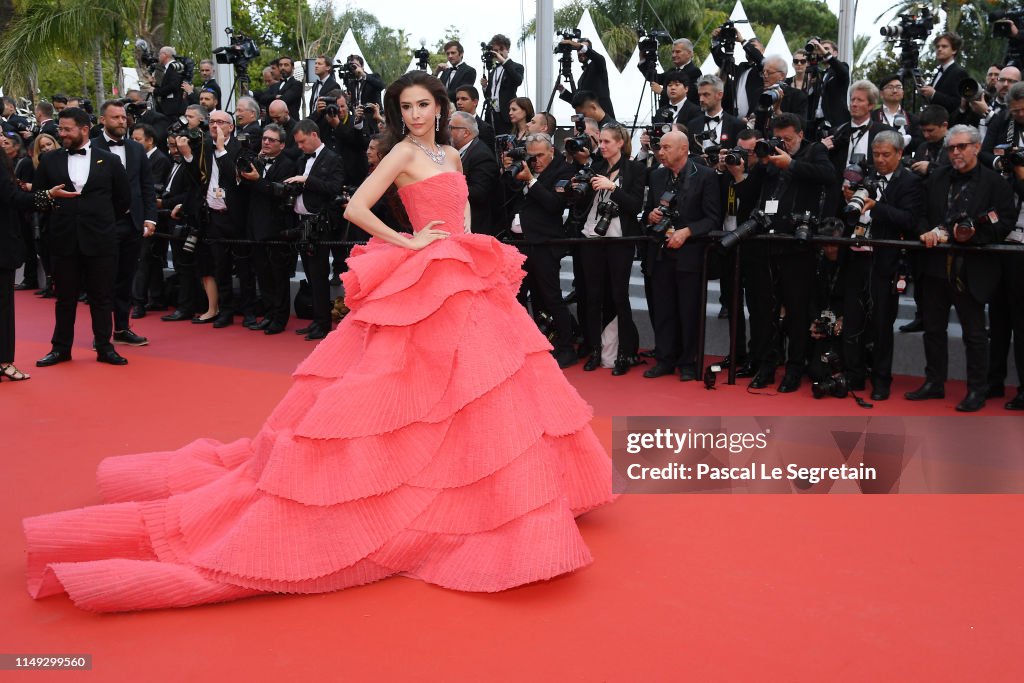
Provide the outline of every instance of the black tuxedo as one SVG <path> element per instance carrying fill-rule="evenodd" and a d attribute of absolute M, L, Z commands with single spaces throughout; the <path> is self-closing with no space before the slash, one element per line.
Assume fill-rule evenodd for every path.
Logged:
<path fill-rule="evenodd" d="M 1009 115 L 1008 109 L 1003 109 L 991 119 L 987 127 L 979 158 L 980 162 L 987 167 L 992 168 L 996 157 L 994 150 L 996 146 L 1006 144 L 1019 149 L 1024 148 L 1022 141 L 1024 137 L 1024 125 L 1015 123 Z"/>
<path fill-rule="evenodd" d="M 850 120 L 850 115 L 848 107 L 848 92 L 850 84 L 850 72 L 849 65 L 834 57 L 829 63 L 829 67 L 821 72 L 820 89 L 810 98 L 808 109 L 808 120 L 816 121 L 816 111 L 820 102 L 825 119 L 831 123 L 834 128 Z"/>
<path fill-rule="evenodd" d="M 319 97 L 327 96 L 327 94 L 335 90 L 340 90 L 340 86 L 330 73 L 324 82 L 318 80 L 313 82 L 309 103 L 309 111 L 312 112 L 316 110 L 316 104 Z"/>
<path fill-rule="evenodd" d="M 166 183 L 173 164 L 169 156 L 159 149 L 154 148 L 154 151 L 148 157 L 153 181 L 159 195 Z"/>
<path fill-rule="evenodd" d="M 339 192 L 347 180 L 342 157 L 325 146 L 316 157 L 308 174 L 301 197 L 306 210 L 311 214 L 315 214 L 327 208 L 330 202 Z M 331 315 L 329 246 L 317 246 L 312 253 L 302 252 L 303 269 L 312 290 L 313 322 L 325 332 L 330 331 L 332 324 Z M 306 159 L 302 157 L 297 164 L 297 174 L 302 176 L 305 172 Z"/>
<path fill-rule="evenodd" d="M 89 156 L 89 175 L 79 197 L 56 199 L 50 218 L 49 230 L 54 258 L 54 277 L 57 293 L 56 320 L 52 342 L 53 350 L 70 355 L 79 294 L 83 288 L 88 294 L 97 352 L 112 350 L 111 343 L 114 277 L 118 248 L 116 228 L 117 219 L 130 211 L 132 200 L 128 175 L 117 156 L 91 145 Z M 40 188 L 50 188 L 60 184 L 74 190 L 68 170 L 69 156 L 67 150 L 55 150 L 41 156 L 34 180 Z"/>
<path fill-rule="evenodd" d="M 260 180 L 254 181 L 243 180 L 243 183 L 251 187 L 246 237 L 257 241 L 280 240 L 281 234 L 293 226 L 295 217 L 294 213 L 283 205 L 282 198 L 275 196 L 271 183 L 279 183 L 288 178 L 299 174 L 294 161 L 288 156 L 281 154 L 262 168 Z M 295 255 L 291 246 L 271 245 L 257 245 L 253 251 L 255 271 L 266 308 L 265 318 L 276 328 L 283 329 L 288 321 L 290 310 L 290 276 L 295 264 Z"/>
<path fill-rule="evenodd" d="M 493 88 L 494 75 L 497 71 L 498 67 L 490 73 L 487 86 L 483 89 L 484 105 L 484 117 L 493 127 L 492 136 L 488 146 L 493 148 L 493 133 L 510 133 L 512 129 L 508 114 L 509 103 L 516 97 L 517 91 L 524 78 L 524 67 L 508 58 L 501 67 L 502 71 L 501 79 L 498 84 L 497 103 L 497 111 L 493 107 Z M 482 131 L 480 136 L 486 143 L 486 139 Z"/>
<path fill-rule="evenodd" d="M 950 305 L 955 308 L 962 327 L 967 364 L 968 391 L 985 393 L 988 387 L 988 339 L 986 331 L 985 305 L 995 297 L 1001 279 L 1000 260 L 997 254 L 972 252 L 952 254 L 944 251 L 933 250 L 925 253 L 923 268 L 926 283 L 922 293 L 922 300 L 927 380 L 941 385 L 946 380 L 948 359 L 947 329 Z M 936 226 L 948 225 L 952 214 L 963 212 L 974 218 L 977 232 L 966 244 L 982 245 L 1002 242 L 1013 227 L 1017 215 L 1011 186 L 996 172 L 979 164 L 967 176 L 967 188 L 961 191 L 963 176 L 950 166 L 938 167 L 927 179 L 928 198 L 925 215 L 918 224 L 922 234 Z M 979 221 L 977 217 L 994 210 L 999 220 L 995 224 Z M 951 240 L 952 226 L 948 226 Z"/>
<path fill-rule="evenodd" d="M 721 119 L 721 126 L 719 138 L 714 140 L 715 144 L 720 144 L 723 149 L 729 149 L 735 147 L 738 143 L 738 136 L 741 131 L 747 129 L 746 124 L 737 117 L 722 110 L 718 115 Z M 698 150 L 703 146 L 694 139 L 695 134 L 705 131 L 710 123 L 705 113 L 701 111 L 686 122 L 690 143 L 690 150 Z"/>
<path fill-rule="evenodd" d="M 688 99 L 684 98 L 679 104 L 677 102 L 675 116 L 671 116 L 671 122 L 680 123 L 685 125 L 698 116 L 703 114 L 702 110 L 699 105 L 696 105 Z M 664 123 L 669 122 L 670 115 L 674 106 L 670 103 L 660 108 L 653 120 L 654 123 Z"/>
<path fill-rule="evenodd" d="M 699 68 L 691 61 L 680 69 L 674 66 L 668 71 L 674 71 L 681 70 L 688 79 L 687 86 L 687 100 L 698 106 L 699 106 L 699 95 L 697 87 L 697 81 L 701 78 L 702 74 Z M 660 95 L 658 106 L 659 110 L 669 105 L 669 101 L 667 90 L 663 89 Z M 658 75 L 655 80 L 664 88 L 666 86 L 665 79 L 666 72 Z M 642 73 L 645 72 L 646 63 L 638 63 L 638 67 Z"/>
<path fill-rule="evenodd" d="M 961 100 L 960 91 L 960 82 L 970 77 L 966 69 L 954 61 L 943 71 L 938 81 L 934 84 L 935 92 L 929 103 L 945 107 L 952 117 L 959 109 Z"/>
<path fill-rule="evenodd" d="M 58 142 L 60 141 L 58 125 L 56 121 L 52 119 L 50 119 L 40 124 L 38 122 L 33 128 L 33 133 L 36 137 L 41 134 L 47 134 L 55 138 Z"/>
<path fill-rule="evenodd" d="M 646 267 L 650 274 L 651 312 L 655 330 L 655 354 L 659 365 L 697 371 L 701 360 L 696 357 L 700 311 L 700 277 L 706 245 L 689 238 L 681 248 L 667 248 L 663 239 L 653 240 L 647 247 Z M 721 228 L 722 212 L 717 176 L 713 170 L 689 160 L 677 175 L 663 165 L 650 173 L 648 199 L 643 212 L 644 223 L 649 226 L 648 217 L 658 207 L 665 192 L 670 190 L 676 193 L 676 208 L 678 216 L 670 226 L 678 230 L 689 228 L 694 238 Z"/>
<path fill-rule="evenodd" d="M 299 113 L 301 100 L 303 93 L 303 85 L 294 76 L 290 76 L 277 85 L 277 90 L 273 98 L 283 100 L 288 107 L 291 119 L 300 120 L 300 114 Z"/>
<path fill-rule="evenodd" d="M 746 61 L 738 63 L 734 61 L 729 74 L 722 74 L 723 79 L 727 76 L 731 77 L 733 87 L 726 89 L 723 108 L 731 114 L 745 119 L 756 105 L 758 97 L 763 90 L 763 79 L 761 67 L 764 58 L 762 53 L 752 44 L 748 42 L 742 46 Z M 744 73 L 748 73 L 744 89 L 747 99 L 747 111 L 739 112 L 735 91 Z M 711 52 L 713 60 L 721 68 L 724 58 L 721 46 L 713 46 Z"/>
<path fill-rule="evenodd" d="M 10 176 L 5 163 L 0 162 L 0 363 L 9 363 L 14 361 L 15 341 L 14 292 L 13 288 L 15 271 L 21 264 L 25 256 L 19 212 L 33 210 L 34 202 L 32 194 L 20 191 Z"/>
<path fill-rule="evenodd" d="M 498 231 L 497 223 L 493 218 L 492 209 L 498 189 L 498 165 L 492 150 L 480 139 L 476 137 L 462 154 L 463 172 L 467 181 L 471 214 L 471 232 L 495 235 Z"/>
<path fill-rule="evenodd" d="M 158 228 L 160 232 L 168 234 L 172 232 L 177 222 L 168 215 L 177 205 L 188 206 L 190 195 L 197 195 L 199 191 L 193 186 L 194 181 L 184 160 L 172 163 L 163 191 L 160 195 L 162 207 L 159 213 Z M 178 278 L 178 293 L 176 307 L 183 315 L 190 316 L 199 312 L 198 292 L 200 284 L 196 266 L 196 252 L 185 252 L 182 241 L 174 240 L 170 244 L 175 272 Z M 197 218 L 186 217 L 182 222 L 198 226 Z M 149 283 L 156 279 L 151 275 Z M 199 249 L 207 249 L 201 245 Z"/>
<path fill-rule="evenodd" d="M 890 123 L 886 117 L 884 106 L 873 110 L 870 115 L 872 120 L 883 124 L 889 126 L 901 134 L 910 136 L 910 140 L 905 147 L 905 154 L 908 155 L 920 145 L 924 140 L 920 128 L 918 116 L 908 113 L 901 108 L 899 114 L 905 118 L 906 124 L 900 128 L 897 128 Z"/>
<path fill-rule="evenodd" d="M 609 76 L 605 57 L 597 53 L 592 48 L 587 51 L 588 60 L 583 64 L 582 71 L 578 84 L 578 90 L 596 93 L 600 106 L 611 119 L 615 119 L 614 109 L 610 97 Z M 562 92 L 560 98 L 571 104 L 574 93 Z"/>
<path fill-rule="evenodd" d="M 862 134 L 867 135 L 867 150 L 865 158 L 868 169 L 872 169 L 874 165 L 872 151 L 872 147 L 875 136 L 880 132 L 895 129 L 870 117 L 866 124 L 867 128 L 866 133 L 854 132 L 852 122 L 844 124 L 834 131 L 832 136 L 834 140 L 838 138 L 843 144 L 838 144 L 827 153 L 834 168 L 835 177 L 840 180 L 847 165 L 850 143 Z"/>
<path fill-rule="evenodd" d="M 183 71 L 173 66 L 181 67 L 181 63 L 176 60 L 168 63 L 158 84 L 154 88 L 153 93 L 155 98 L 158 111 L 168 117 L 173 119 L 183 114 L 187 103 L 182 87 L 183 81 Z"/>
<path fill-rule="evenodd" d="M 446 89 L 450 100 L 454 101 L 456 93 L 458 87 L 466 85 L 474 85 L 476 78 L 476 70 L 464 61 L 462 61 L 454 68 L 449 64 L 442 71 L 439 76 L 440 80 Z"/>
<path fill-rule="evenodd" d="M 386 86 L 381 77 L 375 74 L 366 74 L 365 78 L 353 81 L 346 81 L 345 84 L 351 94 L 352 98 L 350 107 L 354 109 L 357 106 L 371 103 L 381 106 L 381 99 Z"/>

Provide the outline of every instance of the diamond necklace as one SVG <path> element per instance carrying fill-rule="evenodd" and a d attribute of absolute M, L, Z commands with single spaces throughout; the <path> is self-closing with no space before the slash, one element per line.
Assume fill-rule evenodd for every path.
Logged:
<path fill-rule="evenodd" d="M 441 165 L 443 164 L 446 158 L 445 150 L 439 144 L 437 153 L 432 151 L 416 140 L 411 136 L 407 136 L 407 139 L 423 151 L 428 157 L 432 161 L 436 164 Z"/>

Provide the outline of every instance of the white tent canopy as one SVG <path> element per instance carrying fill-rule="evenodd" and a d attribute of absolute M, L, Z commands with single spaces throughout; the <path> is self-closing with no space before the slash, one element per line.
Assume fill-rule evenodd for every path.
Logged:
<path fill-rule="evenodd" d="M 787 44 L 780 26 L 776 25 L 772 35 L 764 51 L 765 56 L 780 56 L 786 61 L 788 70 L 787 75 L 792 77 L 795 72 L 792 65 L 792 53 Z"/>
<path fill-rule="evenodd" d="M 335 63 L 340 62 L 344 63 L 349 55 L 358 55 L 364 59 L 364 71 L 367 73 L 373 73 L 372 68 L 359 47 L 351 28 L 350 28 L 345 35 L 335 55 L 334 60 Z"/>

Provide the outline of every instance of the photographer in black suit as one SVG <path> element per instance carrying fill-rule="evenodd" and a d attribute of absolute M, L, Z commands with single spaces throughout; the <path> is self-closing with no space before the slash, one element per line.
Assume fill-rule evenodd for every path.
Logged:
<path fill-rule="evenodd" d="M 124 107 L 119 101 L 106 101 L 100 107 L 100 122 L 103 128 L 102 134 L 91 139 L 94 148 L 115 154 L 127 171 L 131 196 L 131 212 L 118 218 L 117 225 L 118 256 L 116 265 L 114 291 L 114 343 L 136 346 L 148 345 L 148 339 L 137 334 L 130 329 L 129 324 L 133 285 L 138 264 L 143 238 L 151 238 L 155 232 L 157 215 L 155 187 L 148 158 L 142 145 L 127 137 L 127 120 Z"/>
<path fill-rule="evenodd" d="M 498 165 L 493 152 L 479 139 L 476 118 L 465 112 L 457 111 L 452 114 L 449 126 L 453 146 L 458 150 L 462 160 L 462 169 L 467 181 L 471 214 L 471 232 L 494 235 L 497 231 L 497 226 L 492 217 L 492 208 L 498 188 Z"/>
<path fill-rule="evenodd" d="M 673 71 L 681 71 L 686 75 L 688 88 L 687 99 L 695 105 L 699 105 L 698 95 L 695 85 L 702 75 L 699 67 L 692 62 L 693 54 L 693 44 L 689 39 L 681 38 L 673 41 L 671 54 L 672 68 L 664 73 L 656 76 L 655 80 L 649 82 L 652 91 L 659 95 L 658 110 L 664 109 L 669 103 L 669 97 L 665 88 L 667 84 L 665 77 Z M 647 74 L 647 67 L 642 54 L 637 66 L 641 73 Z"/>
<path fill-rule="evenodd" d="M 365 62 L 360 55 L 354 54 L 347 57 L 346 66 L 348 76 L 343 75 L 343 82 L 352 108 L 373 104 L 379 108 L 381 104 L 381 97 L 386 85 L 380 76 L 365 71 Z"/>
<path fill-rule="evenodd" d="M 808 116 L 812 126 L 807 137 L 814 139 L 820 138 L 824 122 L 828 123 L 827 130 L 832 130 L 850 120 L 850 113 L 847 107 L 848 90 L 851 78 L 849 64 L 840 60 L 838 56 L 838 47 L 834 41 L 811 39 L 808 44 L 813 46 L 813 52 L 817 59 L 819 72 L 808 102 Z"/>
<path fill-rule="evenodd" d="M 652 123 L 678 123 L 685 124 L 702 114 L 701 107 L 688 98 L 688 92 L 695 89 L 694 84 L 689 81 L 689 77 L 682 70 L 675 70 L 664 73 L 661 78 L 665 85 L 662 91 L 668 101 L 666 106 L 660 108 L 653 119 Z"/>
<path fill-rule="evenodd" d="M 259 162 L 240 174 L 244 182 L 251 186 L 248 214 L 246 237 L 259 242 L 282 240 L 282 234 L 292 227 L 295 215 L 287 207 L 280 191 L 281 183 L 297 173 L 293 160 L 283 154 L 286 138 L 284 130 L 276 124 L 270 124 L 263 130 Z M 283 332 L 288 322 L 290 311 L 290 275 L 296 259 L 293 249 L 286 245 L 257 245 L 254 249 L 254 265 L 266 308 L 264 319 L 250 328 L 271 335 Z"/>
<path fill-rule="evenodd" d="M 521 188 L 512 190 L 523 194 L 511 229 L 522 234 L 524 244 L 520 247 L 527 257 L 524 267 L 527 277 L 523 287 L 528 287 L 533 298 L 534 315 L 541 309 L 551 315 L 556 333 L 554 354 L 560 367 L 565 368 L 577 363 L 577 358 L 573 346 L 572 324 L 568 307 L 562 298 L 560 282 L 560 261 L 565 252 L 565 247 L 541 245 L 536 243 L 564 237 L 562 214 L 566 205 L 565 193 L 555 190 L 559 181 L 569 179 L 573 174 L 573 168 L 559 155 L 555 155 L 552 139 L 544 134 L 530 134 L 525 139 L 528 158 L 515 178 Z"/>
<path fill-rule="evenodd" d="M 647 261 L 651 269 L 652 293 L 655 300 L 651 302 L 655 332 L 656 364 L 644 373 L 644 377 L 657 378 L 678 371 L 680 381 L 696 380 L 701 360 L 697 355 L 701 292 L 700 283 L 705 245 L 689 241 L 694 237 L 706 234 L 722 226 L 722 215 L 717 177 L 712 169 L 695 163 L 689 156 L 689 141 L 685 134 L 673 131 L 663 136 L 658 154 L 662 165 L 650 173 L 649 189 L 643 215 L 650 233 L 661 238 L 649 244 Z"/>
<path fill-rule="evenodd" d="M 731 78 L 733 87 L 728 92 L 723 104 L 726 112 L 745 120 L 756 106 L 758 97 L 763 90 L 763 78 L 761 72 L 761 66 L 763 59 L 763 47 L 757 38 L 752 38 L 741 44 L 745 61 L 741 62 L 733 61 L 729 74 L 722 74 L 723 78 Z M 711 51 L 714 62 L 721 68 L 724 61 L 724 46 L 717 40 L 713 40 Z M 712 31 L 713 38 L 717 39 L 721 29 L 717 28 Z M 736 42 L 741 41 L 737 31 Z"/>
<path fill-rule="evenodd" d="M 160 47 L 158 55 L 159 61 L 163 68 L 163 73 L 158 84 L 155 75 L 149 75 L 149 83 L 154 86 L 153 92 L 158 111 L 169 118 L 174 119 L 183 114 L 187 103 L 182 87 L 184 79 L 184 65 L 175 57 L 175 48 L 168 46 Z"/>
<path fill-rule="evenodd" d="M 185 166 L 182 154 L 174 137 L 170 136 L 167 141 L 171 153 L 172 165 L 157 200 L 158 204 L 158 232 L 168 235 L 173 234 L 184 218 L 182 210 L 187 201 L 191 184 L 193 180 Z M 185 250 L 184 243 L 179 240 L 175 240 L 170 243 L 173 260 L 174 271 L 177 276 L 177 298 L 175 311 L 160 317 L 162 321 L 168 322 L 179 321 L 190 321 L 199 309 L 198 290 L 200 284 L 196 266 L 196 254 Z M 197 220 L 193 225 L 199 225 Z M 159 274 L 162 280 L 162 270 Z"/>
<path fill-rule="evenodd" d="M 904 394 L 908 400 L 922 400 L 945 397 L 944 384 L 947 375 L 948 355 L 947 331 L 950 306 L 955 308 L 961 324 L 966 356 L 968 394 L 955 408 L 962 412 L 975 412 L 984 406 L 988 389 L 988 340 L 986 332 L 985 305 L 995 297 L 1000 277 L 1000 264 L 997 254 L 926 252 L 924 261 L 925 285 L 922 293 L 925 357 L 925 381 L 917 390 Z M 919 222 L 920 241 L 930 248 L 948 239 L 966 245 L 983 245 L 1002 242 L 1012 229 L 1017 213 L 1009 185 L 994 171 L 977 162 L 982 139 L 974 127 L 959 125 L 950 129 L 946 143 L 951 165 L 937 168 L 928 176 L 926 213 Z"/>
<path fill-rule="evenodd" d="M 152 127 L 145 124 L 137 124 L 132 128 L 131 137 L 143 147 L 149 161 L 156 197 L 157 219 L 156 232 L 148 241 L 143 244 L 132 288 L 132 308 L 130 317 L 136 319 L 144 317 L 149 310 L 166 310 L 163 275 L 168 248 L 168 240 L 160 235 L 168 234 L 166 227 L 162 232 L 160 222 L 161 196 L 165 188 L 172 166 L 172 161 L 166 154 L 156 147 L 156 134 Z"/>
<path fill-rule="evenodd" d="M 834 171 L 823 144 L 804 141 L 802 120 L 794 114 L 782 114 L 773 120 L 773 134 L 782 144 L 772 144 L 772 153 L 760 159 L 751 170 L 745 183 L 751 183 L 745 190 L 759 197 L 756 205 L 767 217 L 770 230 L 783 234 L 795 234 L 794 215 L 808 212 L 813 216 L 830 216 L 836 208 L 828 202 L 828 191 L 835 183 Z M 788 344 L 788 355 L 785 374 L 777 389 L 781 394 L 796 391 L 799 387 L 807 355 L 808 330 L 810 326 L 811 288 L 815 275 L 816 252 L 806 244 L 781 243 L 770 245 L 770 259 L 775 282 L 768 280 L 755 285 L 759 290 L 776 292 L 776 303 L 785 309 L 784 334 Z M 770 347 L 757 350 L 759 372 L 749 386 L 754 389 L 765 388 L 775 381 L 775 363 Z"/>
<path fill-rule="evenodd" d="M 318 125 L 310 119 L 304 119 L 297 124 L 293 132 L 295 142 L 304 155 L 298 166 L 298 174 L 283 181 L 288 184 L 302 184 L 303 190 L 296 200 L 294 210 L 299 221 L 308 220 L 329 207 L 330 203 L 338 194 L 346 180 L 342 158 L 324 146 Z M 304 335 L 306 340 L 318 340 L 324 338 L 332 329 L 330 286 L 329 246 L 316 245 L 312 253 L 302 252 L 303 270 L 312 290 L 313 323 L 295 332 Z"/>
<path fill-rule="evenodd" d="M 698 93 L 702 113 L 690 119 L 686 123 L 690 138 L 691 149 L 704 148 L 717 145 L 723 148 L 730 148 L 737 144 L 740 132 L 747 129 L 745 122 L 725 111 L 722 106 L 724 94 L 724 85 L 721 79 L 713 75 L 700 77 L 695 87 Z M 710 134 L 698 144 L 695 136 L 701 133 Z"/>
<path fill-rule="evenodd" d="M 458 87 L 464 85 L 472 85 L 476 80 L 476 70 L 464 62 L 464 49 L 461 43 L 455 39 L 446 43 L 443 47 L 443 51 L 447 60 L 447 64 L 439 64 L 436 68 L 435 73 L 447 90 L 449 99 L 453 101 Z"/>
<path fill-rule="evenodd" d="M 833 134 L 820 141 L 829 151 L 829 156 L 835 170 L 835 179 L 840 180 L 847 166 L 863 160 L 867 168 L 871 168 L 873 163 L 872 144 L 875 138 L 881 132 L 893 128 L 872 118 L 871 114 L 879 98 L 879 90 L 872 82 L 865 80 L 858 80 L 851 85 L 849 110 L 851 115 L 850 122 L 838 127 Z"/>
<path fill-rule="evenodd" d="M 921 86 L 918 90 L 929 103 L 940 105 L 947 109 L 951 117 L 957 113 L 961 105 L 960 84 L 964 79 L 969 78 L 967 70 L 955 61 L 963 45 L 963 39 L 955 33 L 949 32 L 939 33 L 933 41 L 937 65 L 936 70 L 929 84 Z"/>
<path fill-rule="evenodd" d="M 844 366 L 852 389 L 863 390 L 866 374 L 866 349 L 869 344 L 873 344 L 872 387 L 872 401 L 888 400 L 892 378 L 893 346 L 893 327 L 897 315 L 899 294 L 895 288 L 902 256 L 899 250 L 853 247 L 846 254 L 842 338 Z M 904 135 L 889 129 L 877 134 L 872 143 L 874 174 L 870 177 L 877 182 L 876 195 L 865 197 L 859 207 L 859 224 L 867 227 L 870 238 L 891 240 L 916 239 L 918 235 L 916 224 L 924 209 L 925 197 L 923 184 L 918 176 L 901 165 L 904 147 Z M 849 203 L 853 196 L 853 188 L 844 187 L 844 200 Z"/>
<path fill-rule="evenodd" d="M 507 134 L 513 131 L 508 115 L 509 104 L 516 96 L 518 88 L 523 82 L 525 70 L 523 65 L 517 63 L 509 58 L 510 40 L 502 34 L 496 34 L 490 41 L 489 46 L 494 56 L 495 66 L 489 77 L 485 74 L 480 81 L 485 100 L 484 118 L 492 130 L 490 143 L 485 129 L 481 129 L 481 138 L 493 149 L 493 134 Z M 473 114 L 477 107 L 474 102 Z"/>
<path fill-rule="evenodd" d="M 582 72 L 577 87 L 577 91 L 587 91 L 595 94 L 602 110 L 613 120 L 615 116 L 614 109 L 610 97 L 610 91 L 608 71 L 605 57 L 595 52 L 591 42 L 585 38 L 579 41 L 564 39 L 558 43 L 563 46 L 568 45 L 577 51 L 578 59 L 582 66 Z M 567 92 L 559 79 L 557 86 L 561 99 L 576 107 L 574 93 Z"/>
<path fill-rule="evenodd" d="M 784 113 L 797 114 L 806 125 L 808 104 L 806 94 L 802 91 L 784 83 L 785 78 L 788 68 L 786 61 L 778 55 L 771 55 L 764 59 L 762 65 L 762 79 L 765 92 L 778 91 L 782 96 L 775 99 L 773 107 L 773 115 Z"/>
<path fill-rule="evenodd" d="M 296 79 L 293 74 L 294 66 L 292 57 L 282 56 L 277 61 L 282 81 L 277 85 L 277 89 L 273 99 L 283 100 L 288 107 L 291 118 L 296 120 L 300 118 L 299 111 L 303 93 L 303 84 Z"/>
<path fill-rule="evenodd" d="M 333 76 L 333 71 L 332 66 L 328 58 L 322 55 L 317 57 L 315 61 L 314 74 L 316 79 L 312 81 L 312 88 L 310 97 L 308 110 L 311 112 L 315 110 L 319 98 L 325 96 L 334 91 L 340 91 L 340 86 Z"/>
<path fill-rule="evenodd" d="M 52 245 L 57 301 L 55 312 L 56 320 L 52 341 L 52 351 L 36 362 L 41 368 L 70 360 L 79 295 L 84 288 L 88 296 L 98 361 L 116 365 L 125 365 L 128 361 L 116 353 L 111 343 L 114 282 L 118 256 L 117 226 L 119 217 L 130 212 L 132 199 L 127 172 L 116 155 L 96 148 L 89 140 L 90 116 L 79 108 L 67 108 L 59 114 L 59 133 L 64 149 L 41 156 L 34 180 L 34 186 L 45 188 L 63 185 L 68 194 L 59 194 L 49 218 L 49 231 Z"/>

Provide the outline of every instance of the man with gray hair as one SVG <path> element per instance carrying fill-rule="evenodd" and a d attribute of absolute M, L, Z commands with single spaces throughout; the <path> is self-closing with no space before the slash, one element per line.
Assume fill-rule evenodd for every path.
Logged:
<path fill-rule="evenodd" d="M 457 110 L 452 114 L 449 126 L 453 146 L 458 150 L 462 161 L 462 169 L 467 181 L 471 216 L 471 228 L 473 233 L 496 234 L 496 224 L 492 216 L 492 207 L 498 186 L 498 165 L 492 150 L 478 138 L 479 130 L 475 117 L 471 114 Z"/>
<path fill-rule="evenodd" d="M 891 126 L 872 119 L 871 112 L 879 100 L 880 94 L 876 85 L 869 80 L 858 80 L 853 83 L 850 89 L 849 102 L 850 122 L 838 127 L 831 136 L 824 138 L 821 142 L 829 151 L 830 160 L 836 170 L 837 179 L 843 177 L 844 170 L 850 165 L 862 162 L 865 168 L 869 168 L 873 165 L 872 144 L 876 135 L 885 130 L 894 130 Z"/>
<path fill-rule="evenodd" d="M 687 88 L 688 86 L 687 99 L 695 105 L 699 105 L 696 89 L 696 84 L 702 75 L 700 69 L 693 62 L 693 43 L 689 39 L 679 38 L 673 42 L 671 55 L 672 67 L 667 71 L 681 71 L 688 77 Z M 651 90 L 660 95 L 658 109 L 661 110 L 670 104 L 664 81 L 665 74 L 658 74 L 655 80 L 650 81 Z M 641 53 L 638 69 L 646 75 L 649 68 Z"/>
<path fill-rule="evenodd" d="M 897 315 L 899 295 L 896 286 L 901 258 L 898 250 L 853 247 L 847 255 L 844 267 L 843 318 L 842 333 L 843 356 L 848 379 L 854 389 L 862 390 L 867 377 L 865 351 L 869 344 L 873 344 L 874 351 L 871 377 L 873 401 L 888 400 L 892 381 L 893 341 L 893 326 Z M 857 220 L 856 234 L 873 238 L 893 240 L 917 238 L 916 222 L 924 210 L 925 195 L 923 183 L 919 176 L 901 165 L 905 146 L 904 136 L 894 129 L 877 133 L 872 143 L 874 173 L 870 178 L 878 186 L 875 192 L 860 195 L 859 211 L 848 211 L 848 223 Z M 854 197 L 854 188 L 846 187 L 844 191 L 846 203 Z"/>
<path fill-rule="evenodd" d="M 759 109 L 766 99 L 765 95 L 775 92 L 782 95 L 773 97 L 773 115 L 781 113 L 791 113 L 797 115 L 806 123 L 807 119 L 807 96 L 803 91 L 784 83 L 789 67 L 788 62 L 779 55 L 770 55 L 763 60 L 762 67 L 762 73 L 764 93 L 758 103 Z"/>
<path fill-rule="evenodd" d="M 917 390 L 904 394 L 908 400 L 943 399 L 945 395 L 948 359 L 947 331 L 950 306 L 954 307 L 961 323 L 967 370 L 967 396 L 955 407 L 962 412 L 975 412 L 984 407 L 988 391 L 988 339 L 986 331 L 985 305 L 995 297 L 999 284 L 999 261 L 996 254 L 977 251 L 952 253 L 932 249 L 925 254 L 922 296 L 925 356 L 925 381 Z M 1013 227 L 1017 214 L 1011 189 L 998 173 L 978 163 L 981 144 L 980 132 L 971 126 L 957 125 L 948 131 L 946 143 L 951 165 L 936 168 L 927 179 L 927 207 L 919 223 L 920 240 L 928 249 L 947 241 L 965 245 L 979 246 L 1003 241 Z"/>
<path fill-rule="evenodd" d="M 215 65 L 213 61 L 209 59 L 202 59 L 199 64 L 199 71 L 203 81 L 200 90 L 209 90 L 215 93 L 218 102 L 222 101 L 222 93 L 221 88 L 215 79 Z"/>
<path fill-rule="evenodd" d="M 241 135 L 252 136 L 253 140 L 251 145 L 254 150 L 259 150 L 260 142 L 261 127 L 259 121 L 260 111 L 260 107 L 257 101 L 252 97 L 243 97 L 237 100 L 235 115 L 236 123 L 236 135 L 241 136 Z"/>
<path fill-rule="evenodd" d="M 163 69 L 163 73 L 158 84 L 155 74 L 151 74 L 148 78 L 149 82 L 153 86 L 153 93 L 156 100 L 158 111 L 168 117 L 176 118 L 182 114 L 186 105 L 185 96 L 182 88 L 185 68 L 183 63 L 175 57 L 175 47 L 165 46 L 160 48 L 158 55 L 159 62 Z"/>

